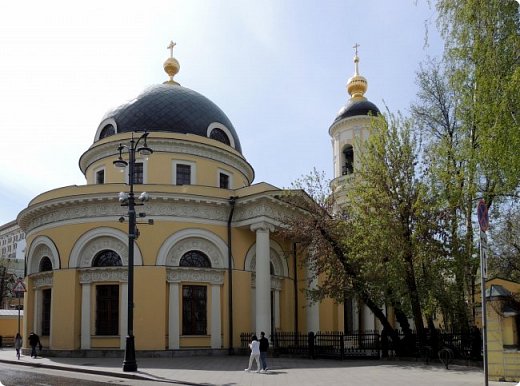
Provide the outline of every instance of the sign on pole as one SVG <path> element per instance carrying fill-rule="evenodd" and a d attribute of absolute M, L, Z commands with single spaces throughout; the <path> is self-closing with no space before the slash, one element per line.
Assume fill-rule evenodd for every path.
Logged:
<path fill-rule="evenodd" d="M 487 206 L 484 200 L 482 199 L 481 199 L 478 204 L 477 211 L 478 221 L 482 232 L 486 232 L 488 230 L 489 226 L 489 219 Z"/>
<path fill-rule="evenodd" d="M 16 293 L 21 293 L 26 292 L 26 289 L 21 278 L 19 278 L 14 286 L 12 291 Z"/>

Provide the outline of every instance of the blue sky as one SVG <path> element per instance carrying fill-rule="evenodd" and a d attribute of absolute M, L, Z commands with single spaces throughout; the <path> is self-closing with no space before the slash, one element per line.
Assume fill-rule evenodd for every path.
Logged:
<path fill-rule="evenodd" d="M 182 85 L 203 94 L 217 104 L 230 118 L 240 138 L 244 155 L 256 170 L 255 182 L 265 181 L 282 188 L 314 168 L 332 174 L 332 151 L 328 129 L 340 108 L 347 102 L 346 82 L 354 71 L 352 46 L 359 42 L 360 72 L 369 82 L 367 98 L 383 109 L 385 105 L 392 111 L 406 111 L 416 94 L 415 74 L 422 60 L 442 54 L 442 45 L 435 28 L 435 11 L 426 0 L 373 1 L 331 0 L 200 1 L 196 0 L 104 1 L 42 1 L 0 2 L 0 128 L 1 132 L 0 173 L 0 224 L 10 221 L 38 194 L 58 187 L 86 183 L 78 165 L 79 157 L 92 143 L 98 125 L 107 111 L 135 97 L 147 87 L 167 80 L 161 65 L 170 53 L 166 48 L 171 39 L 177 43 L 173 53 L 182 67 L 175 79 Z M 428 46 L 424 44 L 427 25 L 429 32 Z"/>

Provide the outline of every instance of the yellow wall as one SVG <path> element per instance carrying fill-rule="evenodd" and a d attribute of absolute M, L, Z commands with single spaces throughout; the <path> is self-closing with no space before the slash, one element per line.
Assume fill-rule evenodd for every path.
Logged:
<path fill-rule="evenodd" d="M 165 303 L 163 297 L 166 292 L 166 273 L 164 268 L 154 267 L 136 267 L 135 274 L 134 301 L 135 306 L 134 313 L 134 326 L 136 345 L 141 350 L 165 350 L 164 343 L 167 327 L 165 324 L 166 316 L 166 308 L 158 306 Z"/>
<path fill-rule="evenodd" d="M 18 331 L 18 315 L 12 316 L 8 316 L 0 316 L 0 336 L 5 337 L 14 337 Z M 23 315 L 20 318 L 20 330 L 23 325 Z"/>
<path fill-rule="evenodd" d="M 79 338 L 76 332 L 79 331 L 80 323 L 79 314 L 75 312 L 75 304 L 80 303 L 81 295 L 79 285 L 77 285 L 76 274 L 74 270 L 58 270 L 53 273 L 53 286 L 51 294 L 51 300 L 52 304 L 51 309 L 52 314 L 51 327 L 51 332 L 52 342 L 50 342 L 50 349 L 57 347 L 64 350 L 70 350 L 79 348 Z M 59 312 L 56 311 L 59 307 Z"/>
<path fill-rule="evenodd" d="M 520 381 L 520 349 L 518 339 L 516 336 L 517 332 L 514 317 L 511 316 L 507 317 L 501 315 L 495 310 L 502 306 L 498 302 L 492 301 L 487 303 L 487 341 L 488 363 L 489 378 L 492 380 Z M 520 283 L 516 283 L 499 278 L 486 281 L 486 287 L 489 288 L 493 284 L 502 286 L 513 293 L 520 293 Z M 516 349 L 510 347 L 516 344 Z"/>

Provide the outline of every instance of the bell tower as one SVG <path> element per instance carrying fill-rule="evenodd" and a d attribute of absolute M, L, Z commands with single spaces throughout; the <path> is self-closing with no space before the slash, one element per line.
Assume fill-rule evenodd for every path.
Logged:
<path fill-rule="evenodd" d="M 344 188 L 359 166 L 357 156 L 362 149 L 358 147 L 360 140 L 368 138 L 371 121 L 371 117 L 377 116 L 380 112 L 376 105 L 371 102 L 364 96 L 368 88 L 368 83 L 365 77 L 361 76 L 359 72 L 359 58 L 358 53 L 359 43 L 352 46 L 355 50 L 354 63 L 354 75 L 348 79 L 346 88 L 350 97 L 345 105 L 341 108 L 329 129 L 333 150 L 334 178 L 332 182 L 332 188 L 339 206 L 344 200 Z"/>

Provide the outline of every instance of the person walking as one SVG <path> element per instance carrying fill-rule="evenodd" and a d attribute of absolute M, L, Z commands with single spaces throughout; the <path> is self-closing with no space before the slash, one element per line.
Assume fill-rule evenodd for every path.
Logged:
<path fill-rule="evenodd" d="M 269 346 L 269 342 L 268 338 L 265 337 L 265 334 L 262 330 L 261 335 L 261 337 L 259 343 L 260 356 L 261 366 L 261 371 L 265 372 L 268 370 L 267 361 L 267 354 Z"/>
<path fill-rule="evenodd" d="M 19 361 L 20 358 L 20 352 L 22 345 L 22 338 L 20 334 L 21 333 L 17 333 L 14 340 L 14 345 L 16 350 L 16 354 Z"/>
<path fill-rule="evenodd" d="M 249 364 L 248 368 L 245 369 L 246 373 L 252 370 L 253 361 L 256 361 L 257 365 L 257 373 L 260 372 L 261 367 L 260 364 L 260 354 L 259 343 L 258 339 L 256 335 L 253 335 L 252 340 L 252 341 L 249 345 L 251 352 L 249 360 Z"/>
<path fill-rule="evenodd" d="M 32 357 L 36 358 L 37 356 L 36 347 L 38 344 L 40 352 L 42 348 L 42 346 L 39 337 L 36 333 L 32 332 L 31 332 L 28 339 L 32 350 L 31 351 L 31 359 Z"/>

